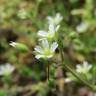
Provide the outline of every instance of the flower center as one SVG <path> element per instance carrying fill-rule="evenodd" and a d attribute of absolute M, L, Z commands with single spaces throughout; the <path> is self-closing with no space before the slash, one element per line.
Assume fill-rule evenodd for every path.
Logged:
<path fill-rule="evenodd" d="M 46 49 L 45 50 L 45 55 L 47 56 L 51 54 L 50 50 Z"/>

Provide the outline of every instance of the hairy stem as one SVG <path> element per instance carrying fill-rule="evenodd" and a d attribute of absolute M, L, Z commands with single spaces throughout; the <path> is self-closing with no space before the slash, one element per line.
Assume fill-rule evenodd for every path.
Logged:
<path fill-rule="evenodd" d="M 48 63 L 47 70 L 47 79 L 49 82 L 50 76 L 50 67 Z"/>
<path fill-rule="evenodd" d="M 86 81 L 82 78 L 80 78 L 78 74 L 68 66 L 69 65 L 64 64 L 64 60 L 63 47 L 62 41 L 59 39 L 58 38 L 59 49 L 61 57 L 62 63 L 65 69 L 71 73 L 73 74 L 71 75 L 73 75 L 80 81 L 88 87 L 94 91 L 96 91 L 96 90 L 95 86 Z"/>
<path fill-rule="evenodd" d="M 46 73 L 47 71 L 47 81 L 49 81 L 50 77 L 50 68 L 49 61 L 47 60 L 45 60 L 45 64 L 47 65 Z"/>

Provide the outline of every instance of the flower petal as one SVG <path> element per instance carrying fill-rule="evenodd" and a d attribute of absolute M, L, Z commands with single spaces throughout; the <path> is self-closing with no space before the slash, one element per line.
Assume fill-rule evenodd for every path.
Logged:
<path fill-rule="evenodd" d="M 51 33 L 51 35 L 54 35 L 55 31 L 55 26 L 53 24 L 49 24 L 49 33 Z"/>
<path fill-rule="evenodd" d="M 43 30 L 39 31 L 38 32 L 38 36 L 45 37 L 48 33 L 45 31 L 41 31 Z"/>
<path fill-rule="evenodd" d="M 63 18 L 63 15 L 62 17 L 60 13 L 57 13 L 55 19 L 57 24 L 59 24 Z"/>
<path fill-rule="evenodd" d="M 15 67 L 14 67 L 8 63 L 6 63 L 5 68 L 7 70 L 11 73 L 12 72 L 15 70 Z"/>
<path fill-rule="evenodd" d="M 39 59 L 45 56 L 42 55 L 36 55 L 35 58 L 37 59 Z"/>
<path fill-rule="evenodd" d="M 51 51 L 54 52 L 58 46 L 57 42 L 54 42 L 51 46 Z"/>
<path fill-rule="evenodd" d="M 47 19 L 50 25 L 50 21 L 51 22 L 53 18 L 51 16 L 47 16 Z"/>
<path fill-rule="evenodd" d="M 8 44 L 11 45 L 13 47 L 14 47 L 18 44 L 17 43 L 12 41 L 12 42 Z"/>
<path fill-rule="evenodd" d="M 83 32 L 87 30 L 89 26 L 87 23 L 83 22 L 82 21 L 79 25 L 78 24 L 76 28 L 77 32 L 81 33 L 79 32 Z"/>
<path fill-rule="evenodd" d="M 42 39 L 42 46 L 45 50 L 46 48 L 49 49 L 49 45 L 48 40 L 44 39 L 43 41 Z"/>
<path fill-rule="evenodd" d="M 92 67 L 92 65 L 90 63 L 89 65 L 87 61 L 84 61 L 83 64 L 84 68 L 85 68 L 89 71 Z"/>
<path fill-rule="evenodd" d="M 77 69 L 80 69 L 81 67 L 80 63 L 79 65 L 78 63 L 76 66 Z"/>
<path fill-rule="evenodd" d="M 9 74 L 13 72 L 15 68 L 11 65 L 8 63 L 5 64 L 7 65 L 1 65 L 0 68 L 0 75 L 5 75 L 5 71 L 6 72 Z"/>
<path fill-rule="evenodd" d="M 77 64 L 76 67 L 76 72 L 79 72 L 79 74 L 82 70 L 82 66 L 79 64 Z"/>
<path fill-rule="evenodd" d="M 49 58 L 50 58 L 54 55 L 52 54 L 51 54 L 46 57 Z"/>
<path fill-rule="evenodd" d="M 33 49 L 39 53 L 43 53 L 43 51 L 41 47 L 39 46 L 37 46 Z"/>
<path fill-rule="evenodd" d="M 56 15 L 56 19 L 60 21 L 63 19 L 63 15 L 62 17 L 60 13 L 57 13 Z"/>

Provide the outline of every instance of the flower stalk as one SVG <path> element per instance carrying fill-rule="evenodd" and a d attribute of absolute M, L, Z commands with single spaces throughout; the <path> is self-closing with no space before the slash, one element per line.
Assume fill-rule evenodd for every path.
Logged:
<path fill-rule="evenodd" d="M 44 61 L 45 66 L 46 64 L 46 68 L 47 80 L 48 82 L 50 79 L 50 68 L 49 61 L 47 59 L 43 59 Z"/>
<path fill-rule="evenodd" d="M 49 82 L 50 78 L 50 65 L 48 63 L 47 68 L 47 79 Z"/>
<path fill-rule="evenodd" d="M 68 66 L 69 65 L 64 64 L 64 58 L 63 47 L 62 40 L 60 40 L 60 38 L 57 39 L 59 51 L 61 56 L 62 64 L 62 65 L 65 69 L 66 70 L 68 71 L 80 81 L 88 87 L 94 91 L 96 91 L 96 87 L 83 79 L 79 77 L 77 73 Z M 59 36 L 58 35 L 58 37 L 59 37 Z"/>

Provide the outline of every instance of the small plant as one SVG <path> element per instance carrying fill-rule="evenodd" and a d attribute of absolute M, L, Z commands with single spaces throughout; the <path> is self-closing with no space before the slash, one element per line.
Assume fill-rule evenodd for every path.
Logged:
<path fill-rule="evenodd" d="M 95 95 L 96 91 L 96 31 L 96 0 L 10 0 L 0 0 L 0 96 L 35 96 L 33 95 L 40 96 L 79 96 L 83 95 L 86 96 L 91 96 Z M 92 94 L 90 95 L 90 90 Z"/>
<path fill-rule="evenodd" d="M 91 84 L 88 82 L 86 81 L 90 81 L 88 80 L 92 79 L 90 74 L 89 72 L 92 67 L 93 66 L 89 64 L 85 61 L 84 60 L 83 65 L 77 64 L 76 68 L 76 72 L 69 67 L 69 65 L 64 64 L 64 58 L 63 47 L 63 43 L 61 39 L 61 37 L 59 37 L 58 29 L 60 28 L 60 25 L 59 25 L 63 18 L 58 12 L 55 17 L 48 16 L 47 19 L 48 19 L 49 29 L 48 27 L 49 31 L 48 32 L 44 31 L 41 31 L 41 29 L 38 33 L 38 36 L 40 36 L 40 40 L 41 40 L 40 46 L 36 46 L 35 50 L 36 56 L 34 56 L 38 59 L 42 58 L 45 59 L 49 59 L 54 56 L 53 55 L 53 54 L 56 48 L 58 47 L 61 57 L 62 66 L 69 72 L 68 75 L 70 78 L 70 75 L 72 80 L 76 80 L 81 82 L 83 83 L 93 90 L 95 90 L 95 86 Z M 85 29 L 84 24 L 83 24 L 79 26 L 78 26 L 77 30 L 79 31 L 83 31 L 83 29 L 78 27 L 84 27 L 84 31 Z M 51 65 L 50 68 L 48 65 L 48 79 L 49 81 L 50 69 Z M 79 73 L 82 77 L 82 78 L 78 76 L 80 75 L 78 75 Z M 72 81 L 69 79 L 67 79 L 67 81 Z M 52 42 L 55 41 L 54 43 Z M 44 47 L 41 47 L 42 46 Z"/>
<path fill-rule="evenodd" d="M 60 56 L 61 56 L 61 62 L 60 66 L 62 66 L 65 70 L 69 71 L 67 73 L 67 77 L 69 77 L 65 79 L 65 82 L 77 81 L 81 82 L 87 86 L 88 87 L 92 89 L 93 91 L 96 90 L 96 86 L 88 82 L 92 80 L 92 74 L 90 74 L 90 72 L 92 69 L 92 65 L 88 64 L 87 60 L 86 62 L 85 60 L 82 65 L 78 64 L 76 66 L 76 70 L 73 70 L 67 63 L 66 65 L 64 61 L 64 57 L 63 48 L 64 48 L 63 44 L 62 39 L 59 35 L 59 30 L 61 21 L 63 20 L 63 16 L 60 15 L 60 13 L 57 13 L 56 16 L 53 17 L 49 16 L 47 17 L 48 23 L 48 31 L 43 30 L 39 30 L 37 34 L 39 39 L 38 38 L 39 44 L 35 46 L 34 51 L 35 57 L 37 60 L 42 59 L 47 66 L 47 80 L 49 83 L 52 78 L 50 80 L 50 68 L 51 66 L 49 62 L 48 61 L 54 56 L 55 52 L 56 49 L 58 48 Z M 29 50 L 26 46 L 21 43 L 11 42 L 10 45 L 17 49 L 28 51 Z M 78 25 L 76 29 L 77 29 L 78 32 L 82 32 L 85 31 L 87 26 L 86 25 L 82 23 L 83 24 Z"/>
<path fill-rule="evenodd" d="M 57 35 L 58 36 L 57 34 L 59 33 L 57 33 L 60 27 L 59 23 L 60 23 L 63 17 L 58 13 L 59 14 L 55 14 L 57 15 L 53 18 L 50 16 L 48 16 L 48 22 L 49 28 L 48 26 L 48 31 L 44 31 L 42 30 L 38 31 L 38 35 L 40 39 L 39 40 L 40 43 L 38 47 L 37 45 L 34 49 L 35 49 L 35 55 L 37 56 L 34 56 L 38 59 L 43 58 L 46 62 L 48 67 L 47 72 L 48 70 L 47 74 L 48 72 L 48 81 L 50 78 L 49 79 L 50 75 L 49 77 L 50 73 L 49 70 L 50 72 L 50 67 L 48 63 L 47 64 L 47 60 L 53 57 L 55 51 L 58 46 L 57 39 L 58 39 Z"/>

